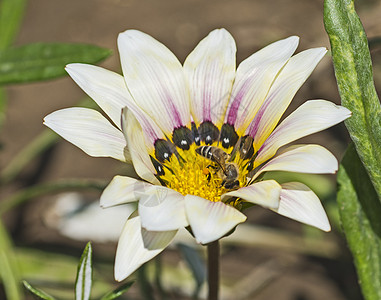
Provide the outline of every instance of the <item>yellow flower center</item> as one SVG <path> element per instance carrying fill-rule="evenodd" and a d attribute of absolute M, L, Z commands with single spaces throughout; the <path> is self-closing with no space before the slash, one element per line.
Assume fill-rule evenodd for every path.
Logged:
<path fill-rule="evenodd" d="M 166 186 L 177 191 L 183 195 L 195 195 L 209 200 L 214 202 L 221 201 L 221 195 L 232 190 L 238 189 L 246 184 L 246 176 L 248 172 L 245 167 L 247 162 L 239 159 L 239 156 L 235 159 L 222 166 L 218 163 L 201 154 L 197 153 L 196 149 L 202 147 L 192 144 L 189 150 L 177 149 L 177 156 L 172 155 L 170 159 L 165 161 L 163 165 L 165 174 L 159 176 Z M 233 165 L 233 175 L 237 174 L 237 176 L 226 176 L 226 165 Z M 224 151 L 227 150 L 221 148 L 216 145 L 211 145 L 213 150 L 220 149 Z M 232 188 L 232 182 L 237 182 Z"/>

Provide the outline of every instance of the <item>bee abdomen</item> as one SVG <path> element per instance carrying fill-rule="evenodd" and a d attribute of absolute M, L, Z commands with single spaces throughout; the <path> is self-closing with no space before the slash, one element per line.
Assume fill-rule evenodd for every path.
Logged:
<path fill-rule="evenodd" d="M 214 147 L 210 146 L 203 146 L 196 148 L 196 153 L 197 153 L 202 156 L 210 160 L 215 161 L 214 156 L 213 158 L 212 148 Z"/>

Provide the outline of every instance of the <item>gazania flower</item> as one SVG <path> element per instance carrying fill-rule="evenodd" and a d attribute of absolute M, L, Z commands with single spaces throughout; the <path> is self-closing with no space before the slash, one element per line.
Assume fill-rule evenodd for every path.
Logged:
<path fill-rule="evenodd" d="M 224 28 L 213 31 L 197 45 L 182 65 L 170 50 L 150 36 L 135 30 L 127 30 L 119 35 L 118 44 L 124 76 L 95 66 L 82 64 L 69 64 L 66 69 L 75 82 L 103 109 L 113 124 L 95 110 L 83 108 L 69 108 L 54 112 L 45 118 L 46 125 L 91 156 L 108 156 L 127 162 L 131 161 L 141 180 L 117 175 L 101 195 L 101 206 L 108 207 L 138 200 L 138 209 L 127 220 L 119 241 L 115 265 L 115 279 L 123 280 L 141 265 L 161 252 L 172 240 L 179 228 L 187 227 L 199 243 L 206 244 L 217 240 L 231 232 L 239 224 L 247 219 L 241 211 L 243 204 L 248 203 L 260 205 L 292 219 L 329 231 L 330 225 L 319 199 L 307 186 L 297 182 L 280 184 L 273 180 L 261 180 L 263 173 L 274 170 L 309 173 L 334 173 L 338 167 L 337 160 L 328 150 L 318 145 L 286 145 L 300 138 L 337 124 L 350 116 L 350 112 L 345 108 L 324 100 L 308 100 L 279 124 L 280 119 L 296 93 L 326 52 L 326 48 L 314 48 L 293 55 L 298 45 L 298 37 L 293 36 L 273 43 L 250 56 L 236 68 L 236 46 L 232 37 Z"/>

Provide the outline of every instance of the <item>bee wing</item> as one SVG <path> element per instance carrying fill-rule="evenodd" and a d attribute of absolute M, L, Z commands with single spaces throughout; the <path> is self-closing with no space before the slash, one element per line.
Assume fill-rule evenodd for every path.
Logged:
<path fill-rule="evenodd" d="M 225 165 L 226 157 L 224 155 L 218 156 L 220 155 L 216 155 L 213 151 L 212 154 L 213 158 L 212 161 L 216 162 L 221 169 L 225 175 L 227 175 L 226 168 L 226 163 Z M 225 152 L 223 153 L 227 155 Z"/>
<path fill-rule="evenodd" d="M 240 137 L 232 150 L 229 155 L 229 157 L 228 161 L 230 161 L 234 160 L 235 156 L 237 152 L 238 149 L 239 151 L 241 142 L 241 137 Z"/>

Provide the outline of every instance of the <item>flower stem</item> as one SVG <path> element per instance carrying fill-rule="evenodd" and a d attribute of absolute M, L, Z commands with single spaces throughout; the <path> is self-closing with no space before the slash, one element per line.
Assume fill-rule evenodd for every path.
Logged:
<path fill-rule="evenodd" d="M 208 281 L 209 291 L 208 300 L 218 300 L 219 288 L 219 254 L 220 256 L 219 249 L 219 241 L 217 240 L 207 245 L 208 255 Z"/>

